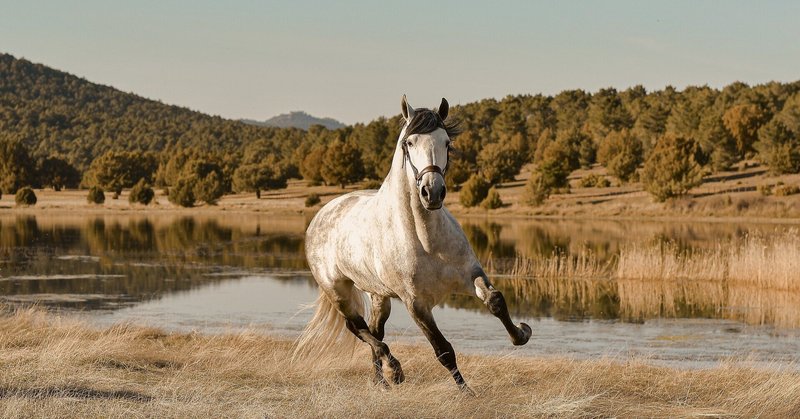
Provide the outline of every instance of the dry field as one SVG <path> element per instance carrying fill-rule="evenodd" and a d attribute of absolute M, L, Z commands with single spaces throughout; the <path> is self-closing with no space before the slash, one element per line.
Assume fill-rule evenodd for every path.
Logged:
<path fill-rule="evenodd" d="M 191 334 L 166 334 L 157 330 L 122 325 L 102 330 L 49 314 L 29 311 L 5 312 L 0 319 L 0 417 L 414 417 L 637 417 L 739 416 L 796 417 L 800 414 L 800 374 L 791 366 L 758 369 L 731 362 L 700 370 L 685 370 L 651 366 L 641 359 L 622 362 L 602 359 L 581 361 L 559 358 L 518 358 L 511 356 L 460 356 L 462 369 L 477 396 L 462 395 L 426 347 L 396 346 L 395 353 L 403 363 L 408 381 L 384 392 L 369 383 L 370 370 L 367 352 L 358 352 L 354 362 L 321 362 L 310 365 L 292 365 L 289 360 L 293 343 L 253 333 L 218 336 Z"/>
<path fill-rule="evenodd" d="M 752 167 L 739 171 L 724 172 L 707 177 L 704 184 L 692 190 L 689 196 L 666 203 L 654 203 L 640 184 L 620 185 L 603 188 L 584 188 L 579 186 L 581 179 L 590 175 L 605 175 L 605 169 L 599 166 L 589 170 L 577 170 L 570 177 L 571 190 L 569 194 L 554 195 L 541 207 L 531 207 L 524 204 L 525 183 L 530 175 L 529 166 L 523 169 L 516 181 L 498 185 L 498 190 L 505 205 L 499 209 L 488 211 L 482 208 L 466 208 L 459 204 L 458 191 L 449 191 L 446 201 L 447 208 L 456 215 L 469 216 L 514 217 L 626 218 L 653 219 L 728 219 L 735 220 L 800 219 L 800 194 L 788 196 L 763 196 L 757 189 L 762 186 L 779 184 L 800 186 L 800 174 L 775 177 L 769 175 L 762 167 Z M 59 192 L 48 190 L 37 190 L 38 204 L 31 208 L 15 208 L 13 196 L 5 193 L 0 201 L 0 210 L 14 212 L 48 212 L 117 213 L 158 212 L 201 214 L 219 212 L 263 212 L 273 214 L 313 214 L 321 205 L 306 209 L 304 202 L 308 195 L 314 193 L 319 195 L 323 204 L 342 194 L 362 188 L 362 184 L 348 186 L 345 190 L 335 186 L 307 186 L 306 181 L 292 180 L 286 189 L 264 192 L 259 200 L 253 193 L 225 195 L 216 206 L 200 205 L 189 209 L 177 207 L 168 202 L 162 191 L 157 191 L 155 202 L 147 207 L 129 204 L 126 190 L 118 200 L 111 199 L 111 194 L 107 192 L 105 204 L 99 206 L 86 203 L 87 190 L 70 190 Z"/>

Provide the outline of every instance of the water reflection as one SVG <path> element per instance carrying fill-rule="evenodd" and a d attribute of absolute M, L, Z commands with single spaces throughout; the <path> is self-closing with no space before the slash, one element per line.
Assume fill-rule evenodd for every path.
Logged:
<path fill-rule="evenodd" d="M 87 309 L 113 309 L 255 274 L 270 273 L 279 280 L 315 284 L 308 274 L 290 274 L 308 271 L 304 254 L 304 230 L 309 220 L 303 217 L 278 217 L 255 214 L 224 214 L 213 216 L 73 216 L 0 216 L 0 300 L 21 304 L 34 302 L 55 307 Z M 564 321 L 580 321 L 588 319 L 618 319 L 635 324 L 654 317 L 694 317 L 734 319 L 752 324 L 774 324 L 786 327 L 800 327 L 800 297 L 775 290 L 756 292 L 715 283 L 613 280 L 609 277 L 563 278 L 505 278 L 499 274 L 493 281 L 505 294 L 516 316 L 553 318 Z M 589 251 L 601 264 L 616 260 L 622 247 L 635 243 L 670 242 L 679 249 L 704 249 L 757 230 L 769 234 L 789 228 L 773 224 L 745 225 L 714 223 L 677 223 L 548 220 L 540 221 L 466 219 L 461 221 L 467 236 L 480 259 L 496 273 L 507 273 L 516 258 L 546 258 L 560 252 L 570 256 Z M 446 306 L 485 312 L 485 308 L 476 298 L 451 297 Z M 265 304 L 280 299 L 279 295 L 265 296 Z"/>

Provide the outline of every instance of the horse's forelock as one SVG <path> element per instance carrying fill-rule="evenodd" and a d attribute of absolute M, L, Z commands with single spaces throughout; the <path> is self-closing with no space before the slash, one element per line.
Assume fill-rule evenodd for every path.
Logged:
<path fill-rule="evenodd" d="M 428 134 L 440 128 L 446 131 L 448 137 L 453 138 L 461 132 L 458 122 L 454 121 L 450 118 L 446 121 L 442 120 L 438 113 L 433 110 L 427 109 L 416 109 L 415 115 L 408 123 L 406 127 L 405 136 L 409 136 L 415 134 Z"/>

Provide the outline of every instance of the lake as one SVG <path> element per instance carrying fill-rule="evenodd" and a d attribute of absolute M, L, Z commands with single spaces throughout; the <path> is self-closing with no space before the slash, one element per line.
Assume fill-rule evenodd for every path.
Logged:
<path fill-rule="evenodd" d="M 607 277 L 573 279 L 511 278 L 505 274 L 518 258 L 542 260 L 558 255 L 572 256 L 588 253 L 601 264 L 613 264 L 621 249 L 634 244 L 669 243 L 677 248 L 704 249 L 749 234 L 774 235 L 793 227 L 781 224 L 677 223 L 626 221 L 509 220 L 462 219 L 462 225 L 479 258 L 485 262 L 497 287 L 504 292 L 515 320 L 530 322 L 535 334 L 525 347 L 512 347 L 500 323 L 475 298 L 453 297 L 435 311 L 440 328 L 458 350 L 479 353 L 548 356 L 643 358 L 670 365 L 705 366 L 732 358 L 758 364 L 797 363 L 800 359 L 800 299 L 796 292 L 772 290 L 757 300 L 736 297 L 751 291 L 704 283 L 702 292 L 680 283 L 623 282 Z M 193 330 L 209 333 L 231 332 L 245 327 L 283 336 L 296 337 L 312 313 L 301 306 L 312 302 L 318 294 L 303 254 L 306 217 L 221 212 L 213 216 L 145 215 L 0 215 L 0 301 L 16 306 L 36 305 L 100 325 L 129 322 L 182 331 Z M 396 302 L 387 327 L 387 341 L 426 343 L 400 303 Z"/>

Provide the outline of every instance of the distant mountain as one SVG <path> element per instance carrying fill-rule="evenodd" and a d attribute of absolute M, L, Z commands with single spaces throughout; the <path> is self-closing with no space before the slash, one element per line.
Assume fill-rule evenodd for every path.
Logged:
<path fill-rule="evenodd" d="M 331 118 L 318 118 L 301 111 L 294 111 L 287 114 L 283 114 L 270 118 L 264 122 L 244 119 L 240 121 L 253 125 L 274 127 L 281 128 L 297 128 L 307 130 L 312 125 L 321 125 L 331 130 L 345 127 L 345 124 Z"/>

